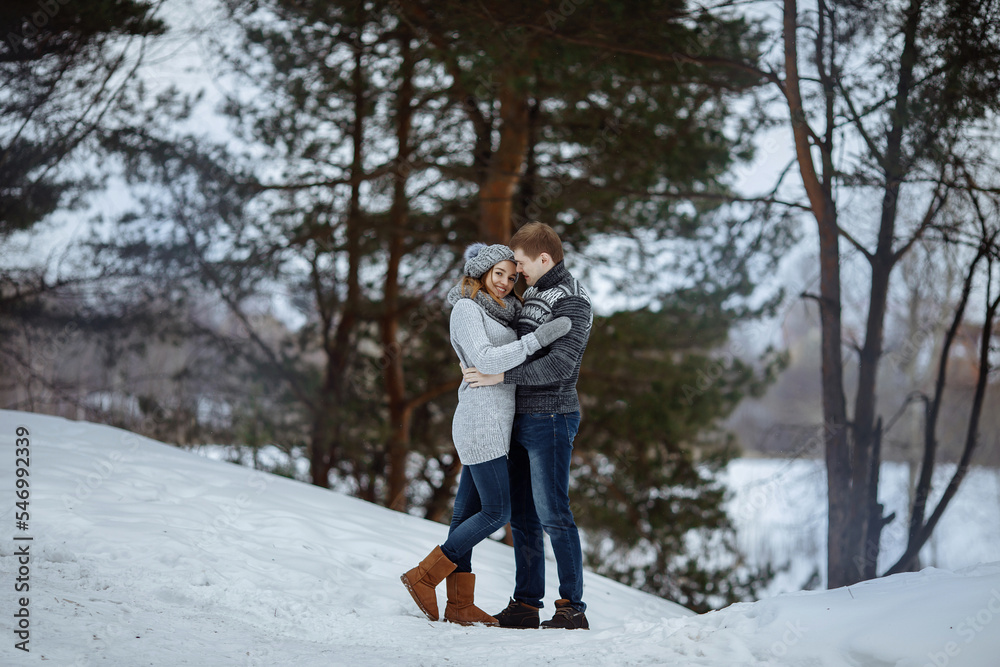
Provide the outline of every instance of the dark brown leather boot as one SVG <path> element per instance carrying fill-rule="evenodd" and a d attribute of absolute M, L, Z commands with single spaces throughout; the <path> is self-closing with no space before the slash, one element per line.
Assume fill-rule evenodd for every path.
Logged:
<path fill-rule="evenodd" d="M 422 612 L 426 614 L 432 621 L 438 620 L 438 609 L 436 591 L 436 586 L 455 569 L 456 565 L 449 560 L 438 545 L 420 564 L 402 575 L 401 580 Z"/>
<path fill-rule="evenodd" d="M 499 626 L 498 620 L 474 605 L 475 573 L 454 572 L 447 576 L 447 603 L 444 615 L 444 620 L 466 626 L 476 623 L 480 623 L 491 626 Z"/>
<path fill-rule="evenodd" d="M 539 628 L 539 608 L 531 606 L 515 600 L 511 598 L 507 607 L 494 617 L 499 621 L 501 627 L 508 628 L 531 629 L 535 629 Z"/>
<path fill-rule="evenodd" d="M 570 600 L 560 599 L 555 601 L 556 611 L 552 619 L 541 623 L 540 627 L 544 629 L 558 628 L 559 629 L 589 629 L 589 624 L 584 612 L 577 610 L 571 606 Z"/>

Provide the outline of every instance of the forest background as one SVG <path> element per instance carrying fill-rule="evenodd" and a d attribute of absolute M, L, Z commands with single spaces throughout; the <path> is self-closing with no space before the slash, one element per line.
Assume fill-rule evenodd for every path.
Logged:
<path fill-rule="evenodd" d="M 459 467 L 449 436 L 460 373 L 448 343 L 445 294 L 458 277 L 462 249 L 473 241 L 502 242 L 528 219 L 551 223 L 565 240 L 569 269 L 591 289 L 597 315 L 578 385 L 584 414 L 574 453 L 573 499 L 592 568 L 700 611 L 754 596 L 773 574 L 772 566 L 748 566 L 736 543 L 720 474 L 736 455 L 823 460 L 829 523 L 826 568 L 808 584 L 837 586 L 920 566 L 920 553 L 971 467 L 998 464 L 994 334 L 998 216 L 996 114 L 1000 98 L 1000 8 L 996 2 L 590 2 L 247 2 L 16 2 L 0 9 L 3 123 L 0 127 L 0 406 L 119 425 L 180 446 L 229 445 L 253 453 L 272 445 L 289 456 L 278 472 L 438 521 L 447 521 Z M 908 515 L 885 514 L 878 489 L 886 460 L 910 465 Z M 903 554 L 881 553 L 887 525 L 907 534 Z"/>

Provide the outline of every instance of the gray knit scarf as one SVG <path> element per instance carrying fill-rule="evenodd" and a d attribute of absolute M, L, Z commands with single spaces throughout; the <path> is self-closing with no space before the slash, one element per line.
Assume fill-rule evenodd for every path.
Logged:
<path fill-rule="evenodd" d="M 476 293 L 474 301 L 483 308 L 490 317 L 506 326 L 511 326 L 521 308 L 521 302 L 512 292 L 503 298 L 506 308 L 500 306 L 484 287 Z M 447 296 L 448 303 L 453 306 L 460 298 L 471 298 L 471 291 L 468 287 L 463 293 L 461 283 L 451 289 Z"/>

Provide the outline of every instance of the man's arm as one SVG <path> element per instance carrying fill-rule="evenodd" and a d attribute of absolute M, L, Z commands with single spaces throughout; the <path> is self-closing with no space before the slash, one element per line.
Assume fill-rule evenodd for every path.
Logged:
<path fill-rule="evenodd" d="M 566 316 L 570 318 L 573 327 L 568 333 L 555 341 L 547 348 L 548 353 L 536 359 L 527 361 L 503 374 L 503 382 L 507 384 L 528 385 L 545 385 L 554 383 L 571 377 L 586 346 L 592 322 L 592 311 L 590 302 L 586 298 L 578 296 L 567 296 L 557 300 L 553 307 L 553 318 Z"/>

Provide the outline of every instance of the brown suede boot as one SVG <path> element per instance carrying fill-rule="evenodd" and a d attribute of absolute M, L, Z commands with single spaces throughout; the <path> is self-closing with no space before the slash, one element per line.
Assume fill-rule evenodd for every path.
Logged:
<path fill-rule="evenodd" d="M 442 552 L 439 545 L 422 560 L 420 564 L 402 575 L 401 580 L 422 612 L 426 614 L 432 621 L 438 620 L 438 607 L 435 587 L 455 569 L 456 565 L 449 560 Z"/>
<path fill-rule="evenodd" d="M 480 623 L 490 626 L 499 626 L 498 620 L 474 605 L 475 575 L 472 573 L 454 572 L 447 577 L 447 603 L 443 620 L 466 626 L 476 623 Z"/>

